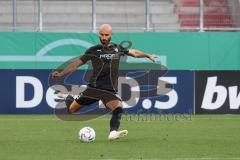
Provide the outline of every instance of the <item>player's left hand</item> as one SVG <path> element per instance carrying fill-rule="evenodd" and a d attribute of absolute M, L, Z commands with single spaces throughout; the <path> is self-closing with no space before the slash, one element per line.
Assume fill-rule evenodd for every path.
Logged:
<path fill-rule="evenodd" d="M 151 55 L 150 54 L 148 58 L 152 61 L 155 62 L 155 59 L 159 56 L 152 54 Z"/>

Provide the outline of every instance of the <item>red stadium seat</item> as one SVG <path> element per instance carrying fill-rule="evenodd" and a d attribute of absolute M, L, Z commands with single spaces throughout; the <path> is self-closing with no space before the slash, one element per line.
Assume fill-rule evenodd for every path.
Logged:
<path fill-rule="evenodd" d="M 218 28 L 231 27 L 233 26 L 233 24 L 229 10 L 226 0 L 207 0 L 209 1 L 204 1 L 204 27 L 214 27 Z M 174 0 L 176 8 L 176 12 L 178 13 L 179 17 L 180 25 L 183 27 L 198 27 L 200 23 L 199 20 L 200 16 L 199 11 L 199 0 Z"/>

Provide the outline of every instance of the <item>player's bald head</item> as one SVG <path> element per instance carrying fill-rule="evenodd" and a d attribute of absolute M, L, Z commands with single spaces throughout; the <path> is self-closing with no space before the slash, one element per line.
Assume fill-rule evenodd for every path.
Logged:
<path fill-rule="evenodd" d="M 102 24 L 99 28 L 99 33 L 105 32 L 104 33 L 112 34 L 112 28 L 110 24 Z"/>
<path fill-rule="evenodd" d="M 101 42 L 104 46 L 108 46 L 110 42 L 112 34 L 112 29 L 111 25 L 107 24 L 102 24 L 99 28 L 99 37 Z"/>

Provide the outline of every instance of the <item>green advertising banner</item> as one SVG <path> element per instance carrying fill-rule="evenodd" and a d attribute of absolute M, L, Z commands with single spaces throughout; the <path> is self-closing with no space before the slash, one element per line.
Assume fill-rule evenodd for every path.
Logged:
<path fill-rule="evenodd" d="M 132 41 L 132 49 L 138 49 L 148 53 L 153 53 L 159 55 L 160 62 L 169 69 L 174 70 L 240 70 L 240 33 L 236 32 L 224 32 L 190 33 L 192 32 L 166 33 L 146 32 L 144 33 L 113 33 L 112 42 L 119 43 L 122 41 Z M 0 69 L 52 69 L 58 67 L 59 65 L 72 58 L 83 54 L 87 48 L 99 43 L 99 39 L 97 33 L 52 33 L 36 32 L 32 33 L 28 32 L 25 33 L 21 32 L 2 32 L 0 35 Z M 142 62 L 142 59 L 136 59 L 129 57 L 130 61 L 135 62 Z"/>

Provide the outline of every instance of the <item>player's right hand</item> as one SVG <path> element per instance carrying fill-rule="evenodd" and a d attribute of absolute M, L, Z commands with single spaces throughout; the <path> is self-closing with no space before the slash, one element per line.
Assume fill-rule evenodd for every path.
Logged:
<path fill-rule="evenodd" d="M 51 74 L 52 76 L 53 77 L 62 77 L 62 75 L 59 71 L 55 71 Z"/>

